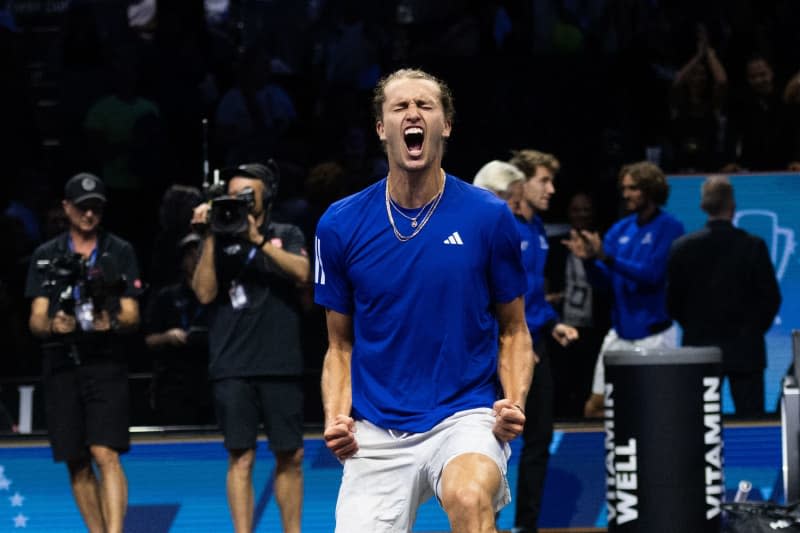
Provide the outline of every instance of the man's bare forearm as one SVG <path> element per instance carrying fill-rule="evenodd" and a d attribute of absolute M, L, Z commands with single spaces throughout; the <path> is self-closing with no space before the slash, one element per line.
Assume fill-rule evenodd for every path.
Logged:
<path fill-rule="evenodd" d="M 339 414 L 349 415 L 352 404 L 350 368 L 350 361 L 351 353 L 341 349 L 329 348 L 326 354 L 322 369 L 321 388 L 326 427 Z"/>
<path fill-rule="evenodd" d="M 211 302 L 216 298 L 218 290 L 214 262 L 214 238 L 211 234 L 204 238 L 201 256 L 193 275 L 191 286 L 198 300 L 202 304 L 207 304 Z"/>

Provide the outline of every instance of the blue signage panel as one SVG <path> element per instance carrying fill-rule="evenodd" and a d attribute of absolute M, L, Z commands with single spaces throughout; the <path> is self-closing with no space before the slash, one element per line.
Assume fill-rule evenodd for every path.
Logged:
<path fill-rule="evenodd" d="M 800 255 L 796 249 L 796 239 L 800 237 L 800 174 L 792 173 L 775 174 L 751 174 L 730 176 L 735 192 L 737 207 L 734 220 L 735 225 L 762 238 L 767 244 L 780 286 L 783 302 L 776 320 L 766 338 L 768 365 L 765 375 L 765 407 L 768 412 L 774 412 L 779 400 L 781 381 L 792 361 L 791 329 L 800 329 Z M 706 221 L 706 214 L 700 210 L 700 192 L 705 176 L 670 176 L 668 180 L 671 188 L 669 200 L 666 208 L 683 222 L 688 232 L 702 228 Z M 728 413 L 733 412 L 733 406 L 726 384 L 723 410 Z"/>

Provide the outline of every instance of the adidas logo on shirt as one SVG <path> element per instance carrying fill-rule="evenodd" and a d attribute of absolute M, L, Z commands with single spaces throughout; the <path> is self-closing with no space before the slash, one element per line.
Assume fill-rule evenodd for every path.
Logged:
<path fill-rule="evenodd" d="M 443 241 L 444 244 L 449 245 L 462 245 L 464 244 L 458 232 L 457 231 L 453 233 L 448 237 L 448 238 Z"/>

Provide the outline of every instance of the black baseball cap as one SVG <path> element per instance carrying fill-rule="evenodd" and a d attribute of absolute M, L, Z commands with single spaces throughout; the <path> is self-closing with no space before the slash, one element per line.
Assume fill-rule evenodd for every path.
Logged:
<path fill-rule="evenodd" d="M 107 202 L 105 186 L 101 179 L 92 174 L 83 172 L 76 175 L 69 179 L 65 185 L 64 190 L 64 197 L 73 203 L 77 204 L 89 199 L 98 199 L 103 202 Z"/>
<path fill-rule="evenodd" d="M 233 167 L 229 167 L 222 170 L 222 178 L 228 180 L 234 177 L 242 177 L 254 179 L 258 179 L 266 183 L 268 183 L 274 173 L 265 165 L 260 163 L 248 163 Z"/>

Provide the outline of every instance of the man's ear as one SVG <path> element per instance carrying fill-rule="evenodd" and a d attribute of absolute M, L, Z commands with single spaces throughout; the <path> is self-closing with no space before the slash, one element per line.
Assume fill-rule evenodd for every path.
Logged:
<path fill-rule="evenodd" d="M 445 127 L 444 127 L 442 136 L 447 140 L 450 136 L 452 129 L 452 125 L 450 121 L 446 119 L 445 123 Z"/>
<path fill-rule="evenodd" d="M 384 125 L 382 121 L 377 121 L 376 124 L 376 131 L 378 136 L 381 141 L 386 141 Z"/>

